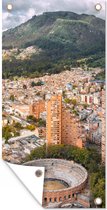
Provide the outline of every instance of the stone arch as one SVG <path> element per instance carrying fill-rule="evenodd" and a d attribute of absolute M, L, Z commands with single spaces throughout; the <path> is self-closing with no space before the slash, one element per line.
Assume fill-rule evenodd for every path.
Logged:
<path fill-rule="evenodd" d="M 75 196 L 74 192 L 72 195 L 73 199 Z"/>
<path fill-rule="evenodd" d="M 45 197 L 44 200 L 44 202 L 47 202 L 47 197 Z"/>
<path fill-rule="evenodd" d="M 52 198 L 49 198 L 49 202 L 52 202 Z"/>
<path fill-rule="evenodd" d="M 59 201 L 62 201 L 62 197 L 59 197 Z"/>
<path fill-rule="evenodd" d="M 64 199 L 65 201 L 67 198 L 65 194 Z"/>
<path fill-rule="evenodd" d="M 55 197 L 54 200 L 54 202 L 57 202 L 57 197 Z"/>
<path fill-rule="evenodd" d="M 71 197 L 70 193 L 68 196 L 68 199 L 72 198 Z"/>

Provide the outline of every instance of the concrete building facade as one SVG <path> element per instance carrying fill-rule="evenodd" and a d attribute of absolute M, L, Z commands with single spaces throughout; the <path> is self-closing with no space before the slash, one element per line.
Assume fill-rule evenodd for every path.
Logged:
<path fill-rule="evenodd" d="M 85 103 L 89 105 L 93 104 L 98 105 L 100 105 L 101 99 L 100 101 L 101 97 L 100 99 L 100 94 L 98 93 L 95 93 L 91 94 L 81 94 L 80 99 L 81 97 L 81 103 Z"/>

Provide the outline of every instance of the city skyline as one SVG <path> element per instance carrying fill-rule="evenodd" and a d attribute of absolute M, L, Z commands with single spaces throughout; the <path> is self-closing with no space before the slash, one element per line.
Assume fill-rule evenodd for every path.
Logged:
<path fill-rule="evenodd" d="M 98 68 L 90 71 L 85 71 L 80 68 L 73 68 L 72 71 L 65 71 L 58 74 L 47 75 L 37 78 L 20 78 L 16 80 L 3 80 L 3 121 L 2 119 L 3 127 L 3 138 L 2 142 L 3 148 L 3 159 L 8 162 L 16 164 L 34 165 L 41 164 L 46 165 L 46 173 L 45 177 L 47 186 L 49 188 L 51 183 L 56 183 L 56 194 L 52 191 L 51 195 L 49 190 L 43 192 L 43 201 L 42 205 L 49 208 L 52 204 L 54 208 L 65 205 L 65 200 L 67 205 L 74 206 L 74 204 L 81 205 L 81 208 L 86 207 L 91 207 L 90 198 L 91 193 L 96 196 L 97 191 L 102 193 L 103 206 L 105 205 L 104 196 L 105 191 L 104 188 L 104 179 L 103 170 L 105 158 L 105 128 L 104 124 L 105 120 L 103 114 L 105 111 L 105 107 L 103 103 L 105 100 L 105 82 L 100 80 L 99 81 L 95 79 L 96 77 L 102 70 Z M 81 170 L 83 166 L 87 169 L 87 174 L 93 178 L 97 168 L 98 183 L 92 185 L 92 190 L 90 190 L 90 185 L 87 184 L 88 178 L 84 183 L 84 177 L 86 177 L 86 173 L 84 174 Z M 64 185 L 58 191 L 58 187 L 62 182 L 62 180 L 67 182 L 69 188 Z M 78 176 L 82 185 L 74 186 L 78 181 Z M 65 178 L 60 170 L 65 170 L 64 174 L 66 174 Z M 71 175 L 72 171 L 73 188 L 72 189 Z M 98 185 L 101 181 L 102 185 L 98 189 Z M 58 162 L 62 159 L 62 165 Z M 33 86 L 39 83 L 39 86 Z M 80 164 L 75 167 L 78 162 Z M 103 123 L 103 131 L 102 128 L 102 121 Z M 98 177 L 102 174 L 101 178 Z M 79 194 L 77 195 L 78 190 L 79 190 Z M 98 193 L 97 196 L 101 196 Z M 94 77 L 92 76 L 94 72 Z M 60 169 L 58 163 L 61 167 Z"/>

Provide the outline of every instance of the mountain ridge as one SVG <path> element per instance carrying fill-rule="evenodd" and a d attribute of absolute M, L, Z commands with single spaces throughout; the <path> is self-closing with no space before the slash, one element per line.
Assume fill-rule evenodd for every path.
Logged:
<path fill-rule="evenodd" d="M 105 38 L 105 22 L 103 19 L 97 18 L 93 15 L 82 14 L 78 14 L 71 12 L 58 11 L 60 12 L 46 12 L 38 16 L 34 16 L 29 20 L 21 25 L 3 32 L 3 49 L 13 49 L 11 48 L 25 49 L 31 46 L 38 48 L 36 49 L 41 49 L 39 55 L 34 54 L 30 57 L 30 61 L 27 63 L 31 62 L 33 67 L 27 71 L 27 67 L 23 67 L 25 72 L 29 72 L 29 71 L 33 73 L 39 69 L 40 72 L 50 72 L 54 73 L 61 71 L 65 65 L 72 66 L 77 64 L 76 60 L 86 57 L 86 59 L 91 57 L 91 59 L 87 65 L 93 65 L 94 60 L 96 61 L 95 68 L 98 64 L 98 66 L 104 67 Z M 12 66 L 14 73 L 15 69 L 13 66 L 12 61 L 14 64 L 15 56 L 12 60 L 9 66 Z M 4 71 L 7 71 L 7 64 L 5 60 Z M 21 62 L 21 67 L 25 65 Z"/>
<path fill-rule="evenodd" d="M 31 32 L 36 33 L 37 33 L 38 36 L 38 31 L 41 32 L 44 28 L 45 26 L 45 31 L 44 33 L 48 32 L 49 29 L 50 31 L 50 26 L 52 29 L 53 24 L 59 19 L 63 21 L 66 20 L 78 21 L 78 20 L 91 25 L 96 26 L 96 24 L 94 24 L 94 21 L 97 20 L 100 27 L 99 28 L 100 32 L 101 31 L 103 25 L 104 27 L 104 20 L 103 20 L 92 15 L 80 14 L 82 15 L 70 12 L 64 12 L 62 11 L 58 12 L 46 12 L 41 15 L 35 16 L 34 16 L 29 20 L 14 28 L 8 30 L 4 32 L 3 33 L 3 46 L 4 48 L 4 43 L 8 43 L 9 41 L 14 42 L 16 42 L 14 45 L 17 46 L 17 44 L 16 39 L 14 41 L 14 37 L 9 37 L 9 34 L 15 36 L 13 35 L 18 36 L 18 35 L 22 37 L 19 37 L 21 40 L 24 35 L 28 36 L 30 32 L 31 39 L 32 37 L 32 36 Z M 28 34 L 24 34 L 27 33 L 28 31 Z M 33 36 L 34 34 L 33 38 L 35 35 L 34 33 Z M 8 38 L 8 40 L 5 39 Z M 5 45 L 8 46 L 8 45 L 9 44 Z M 23 36 L 22 34 L 23 31 Z M 39 31 L 40 29 L 41 31 Z M 39 35 L 40 37 L 40 34 Z"/>

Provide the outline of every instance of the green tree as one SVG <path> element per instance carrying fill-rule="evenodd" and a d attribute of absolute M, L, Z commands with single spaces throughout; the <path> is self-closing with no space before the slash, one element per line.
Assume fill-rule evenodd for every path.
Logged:
<path fill-rule="evenodd" d="M 13 126 L 17 129 L 19 130 L 23 129 L 23 126 L 20 124 L 22 123 L 16 122 L 12 124 L 14 125 Z"/>
<path fill-rule="evenodd" d="M 31 131 L 35 130 L 35 126 L 33 125 L 27 125 L 26 128 L 27 129 Z"/>
<path fill-rule="evenodd" d="M 37 122 L 38 126 L 39 127 L 43 127 L 41 126 L 45 127 L 46 125 L 46 121 L 41 119 L 40 117 L 38 120 L 38 124 Z"/>
<path fill-rule="evenodd" d="M 86 109 L 88 106 L 88 104 L 84 103 L 86 104 L 83 104 L 84 109 Z"/>
<path fill-rule="evenodd" d="M 27 115 L 27 120 L 28 122 L 32 122 L 36 123 L 37 121 L 37 120 L 33 115 L 29 115 L 28 117 Z"/>
<path fill-rule="evenodd" d="M 71 99 L 71 103 L 75 106 L 77 105 L 77 100 L 75 99 Z"/>
<path fill-rule="evenodd" d="M 65 98 L 64 101 L 65 103 L 70 104 L 71 103 L 71 99 L 67 98 Z"/>
<path fill-rule="evenodd" d="M 12 135 L 7 129 L 4 136 L 5 140 L 5 143 L 8 143 L 8 141 L 12 136 Z"/>
<path fill-rule="evenodd" d="M 36 85 L 36 84 L 33 80 L 31 83 L 31 87 L 35 87 Z"/>
<path fill-rule="evenodd" d="M 71 110 L 73 111 L 71 112 L 77 116 L 79 115 L 77 110 L 73 109 L 75 110 Z"/>
<path fill-rule="evenodd" d="M 10 100 L 14 102 L 15 98 L 14 95 L 11 95 L 10 98 Z"/>

